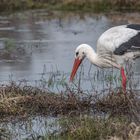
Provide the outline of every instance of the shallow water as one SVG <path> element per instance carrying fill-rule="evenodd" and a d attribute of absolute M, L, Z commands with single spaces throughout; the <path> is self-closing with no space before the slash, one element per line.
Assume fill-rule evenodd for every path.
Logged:
<path fill-rule="evenodd" d="M 2 130 L 2 135 L 0 137 L 2 139 L 15 140 L 32 139 L 39 139 L 40 136 L 40 139 L 43 139 L 44 136 L 48 137 L 47 136 L 54 133 L 58 134 L 61 130 L 61 129 L 58 123 L 58 118 L 52 117 L 46 117 L 39 116 L 35 117 L 31 117 L 25 120 L 21 120 L 16 122 L 17 121 L 6 122 L 0 123 L 0 127 Z"/>
<path fill-rule="evenodd" d="M 74 51 L 77 46 L 82 43 L 89 43 L 92 47 L 96 49 L 96 42 L 98 38 L 104 31 L 113 26 L 117 25 L 130 23 L 135 22 L 139 15 L 137 13 L 131 14 L 114 14 L 116 15 L 110 14 L 106 15 L 100 14 L 67 13 L 61 12 L 49 12 L 41 10 L 39 11 L 34 11 L 19 13 L 12 14 L 8 16 L 0 16 L 0 44 L 2 48 L 4 38 L 14 39 L 17 45 L 24 47 L 26 50 L 26 54 L 20 57 L 15 60 L 4 59 L 0 60 L 0 82 L 6 82 L 10 79 L 17 81 L 23 79 L 25 79 L 31 83 L 40 79 L 43 73 L 48 73 L 54 71 L 54 72 L 58 71 L 61 73 L 67 73 L 67 82 L 72 68 L 74 56 Z M 86 75 L 89 70 L 90 66 L 89 62 L 85 60 L 84 64 L 84 72 Z M 137 60 L 137 62 L 134 69 L 136 74 L 139 75 L 140 64 Z M 87 81 L 87 84 L 84 84 L 84 87 L 88 89 L 90 88 L 90 85 Z M 91 73 L 95 74 L 96 68 L 92 66 Z M 134 19 L 134 15 L 136 16 Z M 85 80 L 86 83 L 86 77 Z"/>

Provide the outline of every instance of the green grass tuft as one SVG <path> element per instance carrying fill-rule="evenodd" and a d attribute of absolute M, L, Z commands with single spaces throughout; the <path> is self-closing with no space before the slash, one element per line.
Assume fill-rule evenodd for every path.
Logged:
<path fill-rule="evenodd" d="M 137 137 L 137 138 L 139 137 L 138 133 L 139 135 L 138 129 L 140 130 L 139 126 L 132 122 L 130 122 L 124 117 L 113 118 L 109 119 L 110 118 L 103 119 L 102 117 L 84 116 L 79 116 L 81 117 L 62 118 L 61 118 L 59 122 L 60 126 L 63 131 L 57 135 L 50 135 L 45 138 L 51 140 L 55 139 L 66 140 L 66 139 L 69 140 L 111 140 L 111 137 L 117 138 L 120 140 L 131 140 L 131 138 Z M 137 139 L 132 139 L 135 140 Z M 133 134 L 132 132 L 133 130 Z M 137 130 L 137 134 L 136 133 Z"/>

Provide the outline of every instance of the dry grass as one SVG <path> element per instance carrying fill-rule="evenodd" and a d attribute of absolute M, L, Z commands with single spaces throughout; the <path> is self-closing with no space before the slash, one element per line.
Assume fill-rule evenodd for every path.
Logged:
<path fill-rule="evenodd" d="M 127 127 L 126 132 L 126 136 L 128 137 L 120 136 L 122 137 L 118 136 L 113 136 L 115 137 L 112 136 L 107 139 L 110 140 L 125 140 L 123 139 L 132 140 L 139 140 L 140 138 L 140 126 L 139 126 L 132 122 L 133 123 L 130 123 Z"/>
<path fill-rule="evenodd" d="M 25 117 L 38 114 L 45 115 L 47 114 L 52 115 L 59 115 L 57 114 L 66 115 L 77 115 L 83 113 L 100 113 L 104 112 L 105 114 L 109 114 L 110 117 L 123 116 L 127 116 L 127 118 L 131 121 L 140 122 L 139 118 L 140 112 L 139 108 L 140 104 L 140 99 L 138 94 L 131 93 L 129 92 L 125 94 L 118 92 L 120 93 L 111 93 L 104 95 L 103 94 L 100 98 L 98 95 L 95 96 L 87 94 L 82 93 L 78 91 L 72 91 L 69 87 L 64 93 L 54 94 L 56 93 L 51 93 L 48 91 L 44 91 L 38 88 L 26 85 L 18 85 L 13 82 L 8 85 L 0 87 L 0 116 L 2 121 L 5 117 L 9 118 L 15 116 L 21 117 Z"/>
<path fill-rule="evenodd" d="M 131 120 L 137 120 L 135 121 L 140 122 L 140 108 L 139 110 L 140 102 L 140 98 L 139 94 L 131 92 L 127 92 L 126 94 L 120 93 L 118 91 L 117 95 L 116 93 L 110 93 L 97 101 L 95 105 L 97 109 L 98 110 L 102 111 L 108 114 L 110 114 L 110 117 L 119 116 L 126 116 Z"/>
<path fill-rule="evenodd" d="M 34 87 L 28 86 L 24 86 L 16 85 L 13 81 L 10 85 L 2 86 L 0 88 L 0 116 L 2 120 L 6 117 L 10 118 L 10 116 L 12 116 L 25 117 L 37 114 L 42 114 L 40 115 L 47 114 L 55 115 L 60 114 L 70 114 L 75 112 L 77 113 L 86 110 L 88 110 L 91 105 L 89 102 L 90 100 L 87 98 L 89 97 L 79 100 L 79 97 L 73 94 L 58 94 L 50 93 Z"/>

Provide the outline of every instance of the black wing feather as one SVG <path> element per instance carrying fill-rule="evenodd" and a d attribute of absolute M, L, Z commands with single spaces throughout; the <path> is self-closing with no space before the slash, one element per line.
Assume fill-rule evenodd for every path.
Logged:
<path fill-rule="evenodd" d="M 126 28 L 130 28 L 135 30 L 140 31 L 140 24 L 128 24 Z"/>
<path fill-rule="evenodd" d="M 122 55 L 128 52 L 131 52 L 140 51 L 140 32 L 138 32 L 138 34 L 131 38 L 126 42 L 121 44 L 118 48 L 115 49 L 114 54 L 117 55 Z M 135 30 L 136 28 L 139 29 L 140 29 L 140 25 L 138 26 L 139 25 L 135 26 Z M 131 27 L 130 25 L 128 26 L 132 28 L 132 26 L 134 30 L 134 26 L 133 25 L 135 24 L 131 24 Z"/>

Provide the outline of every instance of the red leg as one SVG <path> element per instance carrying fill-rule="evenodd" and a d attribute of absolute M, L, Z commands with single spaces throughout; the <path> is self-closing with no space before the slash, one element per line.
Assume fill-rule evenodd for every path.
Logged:
<path fill-rule="evenodd" d="M 124 93 L 126 90 L 126 76 L 124 70 L 123 66 L 122 68 L 121 66 L 121 70 L 122 82 L 122 86 Z"/>

